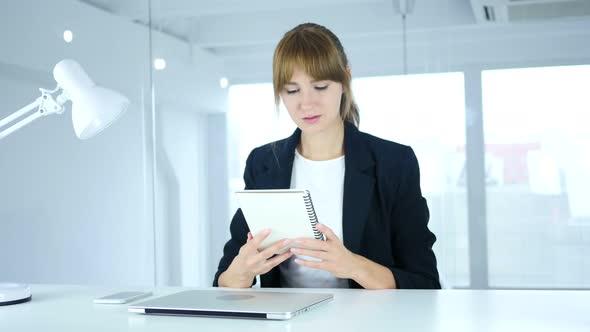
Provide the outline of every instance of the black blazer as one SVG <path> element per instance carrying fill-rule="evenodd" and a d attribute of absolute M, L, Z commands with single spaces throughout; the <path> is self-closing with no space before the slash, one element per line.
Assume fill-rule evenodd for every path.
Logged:
<path fill-rule="evenodd" d="M 410 147 L 381 139 L 359 131 L 353 124 L 345 121 L 344 147 L 345 151 L 345 170 L 343 202 L 343 242 L 348 249 L 390 269 L 395 277 L 398 288 L 416 288 L 439 289 L 440 285 L 435 256 L 431 249 L 437 237 L 428 230 L 429 211 L 425 200 L 421 195 L 418 163 L 414 153 Z M 246 189 L 289 189 L 295 150 L 300 141 L 301 130 L 297 129 L 290 137 L 254 149 L 247 159 L 244 177 Z M 219 275 L 226 270 L 237 255 L 241 246 L 245 244 L 249 230 L 242 212 L 238 209 L 230 225 L 231 238 L 225 246 L 213 284 L 217 287 Z M 280 269 L 276 267 L 261 277 L 261 287 L 281 287 Z M 350 288 L 362 288 L 355 281 L 349 280 Z"/>

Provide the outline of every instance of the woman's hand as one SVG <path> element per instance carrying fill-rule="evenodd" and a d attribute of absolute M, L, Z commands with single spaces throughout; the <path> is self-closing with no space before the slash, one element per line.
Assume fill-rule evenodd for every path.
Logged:
<path fill-rule="evenodd" d="M 317 228 L 327 236 L 327 241 L 304 238 L 295 239 L 294 243 L 298 247 L 290 249 L 293 254 L 308 256 L 314 258 L 320 259 L 320 261 L 310 261 L 299 258 L 295 259 L 296 263 L 307 267 L 324 270 L 329 272 L 337 278 L 344 278 L 353 280 L 366 289 L 393 289 L 397 288 L 395 277 L 391 270 L 364 257 L 353 253 L 346 248 L 342 242 L 330 228 L 318 223 Z"/>
<path fill-rule="evenodd" d="M 218 284 L 223 287 L 244 288 L 248 288 L 252 286 L 253 279 L 258 275 L 266 273 L 276 266 L 292 256 L 292 253 L 288 251 L 279 255 L 275 255 L 292 242 L 288 239 L 284 239 L 261 251 L 258 250 L 260 245 L 270 234 L 270 230 L 267 229 L 257 234 L 254 238 L 251 233 L 248 233 L 247 242 L 240 248 L 239 253 L 234 259 L 228 269 L 220 275 Z"/>
<path fill-rule="evenodd" d="M 295 248 L 291 248 L 292 254 L 307 256 L 319 259 L 321 261 L 312 261 L 299 258 L 295 259 L 296 263 L 307 267 L 324 270 L 329 272 L 339 278 L 355 279 L 356 273 L 361 268 L 362 258 L 348 250 L 342 242 L 330 228 L 322 224 L 317 224 L 317 228 L 327 237 L 327 241 L 305 238 L 299 238 L 294 240 Z"/>

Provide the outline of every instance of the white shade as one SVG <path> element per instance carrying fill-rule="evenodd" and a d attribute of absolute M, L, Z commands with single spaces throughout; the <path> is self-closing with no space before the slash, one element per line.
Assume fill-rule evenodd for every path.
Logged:
<path fill-rule="evenodd" d="M 128 107 L 130 103 L 126 97 L 115 91 L 98 86 L 94 83 L 79 64 L 75 60 L 65 59 L 56 64 L 53 73 L 55 79 L 58 84 L 64 91 L 72 102 L 72 119 L 75 132 L 80 139 L 87 139 L 97 134 L 106 128 L 124 113 Z"/>

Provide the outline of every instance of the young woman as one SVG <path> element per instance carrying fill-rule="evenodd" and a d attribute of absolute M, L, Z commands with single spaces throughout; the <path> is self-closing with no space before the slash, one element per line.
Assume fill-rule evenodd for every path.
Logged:
<path fill-rule="evenodd" d="M 269 230 L 251 235 L 241 210 L 235 214 L 230 227 L 231 239 L 226 243 L 213 286 L 244 288 L 252 286 L 259 274 L 262 287 L 332 287 L 378 289 L 397 288 L 440 288 L 435 256 L 432 250 L 436 237 L 428 230 L 429 211 L 420 189 L 418 162 L 411 148 L 358 131 L 359 113 L 351 93 L 351 71 L 343 48 L 338 38 L 328 28 L 307 22 L 286 33 L 276 48 L 273 63 L 273 81 L 276 105 L 282 100 L 298 129 L 290 137 L 254 149 L 248 157 L 244 177 L 246 189 L 278 189 L 299 188 L 308 189 L 312 193 L 321 231 L 326 235 L 327 241 L 303 238 L 282 240 L 270 247 L 260 251 L 257 246 L 270 234 Z M 283 254 L 276 254 L 290 243 L 296 247 Z"/>

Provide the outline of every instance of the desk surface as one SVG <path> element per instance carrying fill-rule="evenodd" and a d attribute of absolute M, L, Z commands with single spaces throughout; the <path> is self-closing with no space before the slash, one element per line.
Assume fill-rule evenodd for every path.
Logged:
<path fill-rule="evenodd" d="M 101 288 L 81 286 L 32 285 L 33 299 L 29 303 L 0 307 L 0 331 L 221 331 L 243 332 L 248 331 L 324 331 L 328 332 L 355 331 L 448 331 L 452 332 L 473 331 L 536 331 L 590 331 L 590 291 L 499 291 L 443 290 L 439 291 L 417 290 L 391 290 L 381 291 L 321 289 L 294 289 L 298 292 L 321 292 L 334 294 L 334 300 L 322 306 L 287 321 L 275 321 L 169 316 L 151 316 L 129 313 L 126 305 L 108 305 L 94 304 L 92 299 L 112 293 L 132 289 L 118 288 Z M 165 295 L 189 288 L 167 288 L 154 290 L 155 296 Z"/>

